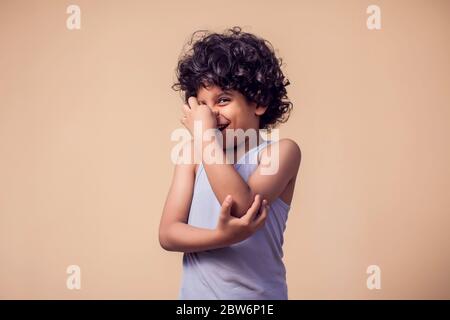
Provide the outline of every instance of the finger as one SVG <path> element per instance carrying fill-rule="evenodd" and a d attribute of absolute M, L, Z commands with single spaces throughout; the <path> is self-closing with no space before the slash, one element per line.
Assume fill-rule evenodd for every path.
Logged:
<path fill-rule="evenodd" d="M 191 109 L 193 109 L 199 106 L 199 104 L 196 97 L 194 96 L 192 96 L 188 98 L 188 103 Z"/>
<path fill-rule="evenodd" d="M 230 216 L 230 214 L 232 203 L 232 199 L 231 195 L 227 195 L 227 196 L 223 202 L 221 208 L 220 213 L 220 217 L 222 218 L 226 218 Z"/>
<path fill-rule="evenodd" d="M 263 209 L 267 207 L 268 210 L 269 208 L 269 204 L 267 199 L 263 199 L 261 205 L 259 209 L 259 211 L 258 215 L 262 213 Z"/>
<path fill-rule="evenodd" d="M 246 214 L 241 218 L 247 222 L 249 222 L 253 221 L 259 210 L 261 202 L 261 196 L 258 194 L 256 194 L 253 202 L 251 206 L 246 213 Z"/>
<path fill-rule="evenodd" d="M 181 108 L 184 115 L 188 115 L 191 110 L 189 106 L 190 105 L 184 104 L 183 104 Z"/>
<path fill-rule="evenodd" d="M 260 214 L 255 221 L 255 225 L 254 223 L 255 229 L 258 229 L 264 224 L 268 214 L 269 210 L 269 206 L 267 200 L 264 200 L 262 205 L 261 206 L 262 209 Z"/>

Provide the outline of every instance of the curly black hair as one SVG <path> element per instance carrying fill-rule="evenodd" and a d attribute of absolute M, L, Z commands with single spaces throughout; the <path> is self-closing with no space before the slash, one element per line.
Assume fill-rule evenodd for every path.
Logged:
<path fill-rule="evenodd" d="M 176 72 L 177 82 L 172 85 L 172 89 L 184 92 L 185 102 L 191 96 L 196 96 L 200 87 L 218 86 L 223 90 L 235 90 L 244 95 L 248 102 L 254 102 L 262 106 L 267 106 L 266 112 L 261 116 L 259 129 L 271 129 L 279 123 L 283 123 L 287 121 L 293 105 L 287 96 L 286 88 L 290 83 L 281 70 L 282 59 L 276 57 L 273 47 L 269 42 L 250 33 L 243 32 L 240 27 L 233 27 L 220 34 L 202 30 L 194 32 L 178 62 Z"/>

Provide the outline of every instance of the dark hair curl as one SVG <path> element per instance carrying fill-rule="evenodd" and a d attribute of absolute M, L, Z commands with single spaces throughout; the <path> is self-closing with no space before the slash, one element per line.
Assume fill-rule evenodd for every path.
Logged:
<path fill-rule="evenodd" d="M 223 90 L 236 90 L 245 96 L 248 102 L 254 102 L 261 106 L 267 106 L 267 111 L 260 117 L 260 128 L 269 129 L 287 121 L 293 105 L 287 96 L 286 88 L 290 83 L 281 70 L 282 59 L 276 57 L 273 47 L 269 42 L 250 33 L 243 32 L 240 27 L 233 27 L 220 34 L 202 30 L 194 32 L 178 62 L 176 71 L 177 81 L 171 87 L 176 91 L 183 91 L 185 102 L 191 96 L 196 96 L 201 86 L 206 87 L 217 85 Z"/>

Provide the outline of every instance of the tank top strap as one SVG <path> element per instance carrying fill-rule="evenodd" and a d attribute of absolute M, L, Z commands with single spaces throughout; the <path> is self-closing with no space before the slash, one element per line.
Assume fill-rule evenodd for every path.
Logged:
<path fill-rule="evenodd" d="M 235 164 L 236 167 L 238 167 L 242 164 L 258 164 L 258 156 L 261 151 L 262 150 L 267 146 L 273 142 L 272 140 L 267 140 L 263 139 L 263 142 L 262 142 L 258 145 L 252 148 L 242 156 L 241 157 Z M 197 171 L 196 180 L 195 178 L 196 181 L 198 177 L 200 172 L 204 170 L 203 166 L 203 162 L 200 162 Z M 257 155 L 254 158 L 253 155 Z"/>
<path fill-rule="evenodd" d="M 258 145 L 252 148 L 246 153 L 237 161 L 235 165 L 237 170 L 242 164 L 258 165 L 258 156 L 261 150 L 263 150 L 266 146 L 272 142 L 271 140 L 266 140 L 262 139 L 264 140 Z"/>

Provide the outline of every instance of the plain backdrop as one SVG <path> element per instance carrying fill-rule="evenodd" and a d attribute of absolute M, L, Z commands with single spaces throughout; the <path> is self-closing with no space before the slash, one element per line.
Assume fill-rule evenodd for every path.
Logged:
<path fill-rule="evenodd" d="M 291 137 L 301 146 L 303 158 L 285 234 L 285 258 L 290 299 L 382 299 L 450 298 L 450 156 L 448 139 L 450 134 L 450 1 L 430 1 L 322 1 L 205 1 L 29 0 L 1 0 L 0 5 L 0 298 L 77 299 L 177 299 L 181 272 L 181 253 L 164 252 L 158 244 L 158 226 L 173 170 L 169 152 L 175 143 L 170 141 L 170 132 L 179 127 L 181 97 L 170 89 L 178 56 L 193 31 L 200 29 L 219 31 L 236 25 L 269 40 L 283 59 L 285 74 L 292 83 L 288 88 L 294 107 L 290 120 L 280 127 L 281 137 Z M 66 8 L 73 3 L 81 7 L 81 30 L 66 29 Z M 381 8 L 381 31 L 366 28 L 367 6 L 374 4 Z M 374 264 L 381 268 L 381 290 L 369 290 L 366 285 L 367 267 Z M 68 265 L 81 267 L 81 290 L 69 290 L 66 286 Z"/>

